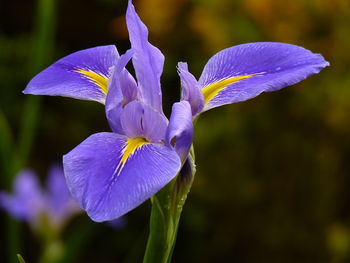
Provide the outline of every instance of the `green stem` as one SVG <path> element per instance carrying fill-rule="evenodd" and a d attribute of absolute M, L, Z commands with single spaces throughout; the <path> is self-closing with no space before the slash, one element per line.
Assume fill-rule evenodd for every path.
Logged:
<path fill-rule="evenodd" d="M 38 237 L 41 242 L 42 247 L 40 251 L 40 254 L 38 262 L 41 263 L 57 263 L 64 255 L 64 245 L 61 241 L 60 236 L 61 238 L 61 226 L 53 225 L 51 219 L 46 215 L 42 215 L 39 219 L 38 224 L 33 226 L 34 230 Z"/>
<path fill-rule="evenodd" d="M 41 257 L 38 262 L 41 263 L 55 263 L 60 262 L 61 259 L 64 255 L 64 247 L 62 242 L 58 239 L 47 240 L 43 248 L 42 252 Z"/>
<path fill-rule="evenodd" d="M 193 147 L 192 149 L 192 153 L 187 159 L 183 167 L 177 177 L 155 195 L 151 198 L 152 206 L 150 221 L 150 232 L 145 253 L 143 262 L 146 263 L 156 262 L 163 263 L 170 263 L 175 244 L 179 222 L 182 210 L 193 181 L 195 172 L 195 166 L 192 158 L 193 154 Z"/>

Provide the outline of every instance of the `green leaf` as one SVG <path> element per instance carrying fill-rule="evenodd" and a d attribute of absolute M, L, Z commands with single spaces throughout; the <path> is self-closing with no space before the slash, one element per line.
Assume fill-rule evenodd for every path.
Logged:
<path fill-rule="evenodd" d="M 21 255 L 19 254 L 17 254 L 17 256 L 19 263 L 25 263 L 25 261 Z"/>

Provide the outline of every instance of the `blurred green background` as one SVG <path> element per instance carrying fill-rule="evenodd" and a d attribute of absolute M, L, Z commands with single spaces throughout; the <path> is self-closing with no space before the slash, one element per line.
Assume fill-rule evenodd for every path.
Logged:
<path fill-rule="evenodd" d="M 166 58 L 162 84 L 166 114 L 173 102 L 178 100 L 180 82 L 176 72 L 177 61 L 187 61 L 191 70 L 198 78 L 205 63 L 213 54 L 226 47 L 247 42 L 272 41 L 292 43 L 324 55 L 331 65 L 319 74 L 293 86 L 277 92 L 265 94 L 251 100 L 215 109 L 203 115 L 197 123 L 194 143 L 196 151 L 197 172 L 194 184 L 184 209 L 174 254 L 173 262 L 350 262 L 350 117 L 350 2 L 345 0 L 134 0 L 138 13 L 149 28 L 151 42 L 162 50 Z M 129 48 L 124 16 L 127 0 L 26 0 L 1 0 L 0 8 L 0 189 L 10 189 L 15 172 L 24 167 L 31 167 L 44 177 L 49 166 L 92 133 L 109 130 L 102 105 L 68 98 L 24 96 L 21 92 L 28 81 L 37 73 L 56 60 L 77 50 L 99 45 L 116 44 L 121 53 Z M 127 224 L 122 230 L 113 230 L 104 224 L 93 223 L 86 215 L 81 215 L 69 224 L 62 237 L 69 250 L 63 262 L 141 262 L 147 238 L 150 204 L 147 202 L 126 216 Z M 28 263 L 36 261 L 41 247 L 35 235 L 25 223 L 15 223 L 1 210 L 0 215 L 0 262 L 16 262 L 14 253 L 19 251 Z"/>

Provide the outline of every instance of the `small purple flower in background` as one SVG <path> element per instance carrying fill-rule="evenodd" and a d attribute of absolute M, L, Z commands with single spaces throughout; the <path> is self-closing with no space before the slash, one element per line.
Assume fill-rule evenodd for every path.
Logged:
<path fill-rule="evenodd" d="M 64 175 L 62 167 L 57 165 L 53 165 L 50 169 L 47 180 L 46 189 L 46 202 L 45 211 L 48 215 L 50 221 L 59 226 L 65 223 L 69 219 L 73 216 L 81 211 L 76 201 L 72 198 L 67 186 Z"/>
<path fill-rule="evenodd" d="M 16 176 L 14 184 L 14 191 L 12 195 L 4 192 L 0 192 L 0 206 L 16 219 L 25 221 L 36 227 L 40 222 L 42 216 L 46 216 L 53 227 L 58 228 L 62 227 L 63 224 L 74 215 L 81 211 L 75 201 L 72 199 L 65 182 L 65 180 L 62 168 L 58 166 L 52 166 L 50 169 L 47 180 L 46 189 L 44 190 L 41 188 L 39 180 L 36 174 L 28 169 L 21 172 Z"/>
<path fill-rule="evenodd" d="M 13 190 L 13 194 L 9 194 L 4 192 L 0 192 L 0 206 L 15 218 L 19 220 L 27 221 L 36 224 L 39 218 L 39 215 L 44 211 L 45 203 L 44 193 L 42 192 L 38 178 L 35 173 L 29 170 L 22 170 L 15 178 Z"/>
<path fill-rule="evenodd" d="M 63 160 L 66 179 L 72 195 L 93 220 L 98 221 L 112 220 L 121 216 L 148 199 L 175 177 L 188 156 L 193 136 L 193 119 L 201 113 L 212 108 L 253 98 L 261 93 L 277 90 L 300 81 L 329 65 L 321 55 L 313 53 L 301 47 L 280 43 L 258 43 L 244 44 L 226 49 L 213 56 L 206 65 L 198 81 L 189 71 L 186 63 L 178 63 L 178 71 L 181 79 L 182 93 L 181 101 L 173 105 L 170 121 L 163 115 L 160 77 L 163 69 L 164 57 L 160 51 L 148 42 L 148 30 L 136 13 L 131 1 L 129 1 L 126 18 L 132 48 L 120 57 L 115 46 L 103 46 L 79 51 L 61 59 L 33 78 L 24 91 L 27 94 L 67 96 L 80 99 L 93 100 L 104 104 L 107 118 L 113 132 L 106 132 L 93 134 L 65 156 Z M 131 59 L 136 73 L 137 82 L 125 67 Z"/>

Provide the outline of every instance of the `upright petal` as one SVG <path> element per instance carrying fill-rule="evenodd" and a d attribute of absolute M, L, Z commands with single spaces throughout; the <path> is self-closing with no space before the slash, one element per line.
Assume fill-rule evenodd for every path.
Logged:
<path fill-rule="evenodd" d="M 97 101 L 103 103 L 105 102 L 106 95 L 108 91 L 108 81 L 110 74 L 109 70 L 115 63 L 119 55 L 115 46 L 110 45 L 108 46 L 103 46 L 82 50 L 69 55 L 59 60 L 35 76 L 29 83 L 23 92 L 26 94 L 43 95 L 62 96 L 80 99 Z"/>
<path fill-rule="evenodd" d="M 128 153 L 128 159 L 124 159 L 127 149 L 128 138 L 114 133 L 99 133 L 91 136 L 66 155 L 64 157 L 64 168 L 68 185 L 73 195 L 80 205 L 88 214 L 93 220 L 98 222 L 112 220 L 121 216 L 139 205 L 149 198 L 168 183 L 171 179 L 175 177 L 180 168 L 180 161 L 176 153 L 169 148 L 158 144 L 145 143 Z M 120 163 L 124 160 L 125 161 L 120 169 Z"/>
<path fill-rule="evenodd" d="M 17 175 L 15 181 L 13 194 L 9 194 L 2 192 L 0 194 L 0 206 L 4 209 L 15 218 L 21 220 L 27 220 L 33 223 L 44 210 L 44 196 L 41 190 L 38 178 L 32 171 L 28 170 L 24 170 Z"/>
<path fill-rule="evenodd" d="M 193 126 L 191 108 L 190 104 L 186 101 L 181 101 L 173 105 L 169 125 L 167 131 L 166 142 L 170 147 L 174 147 L 176 151 L 180 157 L 182 162 L 184 162 L 188 155 L 190 148 L 192 144 L 193 134 Z"/>
<path fill-rule="evenodd" d="M 129 0 L 126 16 L 126 20 L 130 38 L 131 45 L 135 52 L 133 58 L 133 63 L 138 81 L 138 83 L 140 90 L 141 96 L 145 103 L 150 105 L 158 111 L 162 113 L 162 98 L 160 82 L 160 77 L 162 73 L 164 61 L 164 56 L 159 50 L 148 42 L 148 32 L 147 28 L 140 19 L 135 10 L 131 0 Z"/>
<path fill-rule="evenodd" d="M 207 63 L 199 80 L 200 85 L 204 96 L 205 104 L 204 110 L 227 104 L 246 100 L 254 97 L 265 91 L 266 92 L 277 90 L 296 83 L 318 72 L 330 64 L 319 54 L 315 54 L 301 47 L 289 44 L 268 42 L 252 43 L 239 45 L 223 50 L 212 57 Z"/>
<path fill-rule="evenodd" d="M 121 121 L 121 125 L 125 134 L 131 138 L 141 137 L 145 137 L 149 142 L 158 143 L 165 139 L 166 131 L 168 122 L 165 116 L 147 105 L 141 103 L 137 101 L 134 101 L 125 106 L 120 116 Z"/>
<path fill-rule="evenodd" d="M 204 104 L 204 98 L 200 87 L 197 81 L 193 75 L 188 71 L 188 68 L 187 63 L 179 62 L 178 65 L 178 73 L 180 77 L 181 81 L 182 92 L 182 96 L 181 100 L 185 100 L 189 102 L 191 106 L 192 111 L 192 115 L 194 116 L 199 113 L 200 113 L 203 108 Z"/>
<path fill-rule="evenodd" d="M 159 143 L 164 143 L 168 123 L 168 119 L 166 118 L 164 114 L 154 110 L 153 108 L 147 105 L 144 105 L 143 121 L 142 122 L 144 134 L 148 139 L 150 142 Z"/>
<path fill-rule="evenodd" d="M 143 105 L 139 102 L 138 101 L 134 101 L 125 106 L 120 115 L 120 119 L 121 125 L 123 132 L 123 134 L 127 135 L 129 138 L 133 138 L 140 137 L 144 135 L 143 128 L 143 115 L 144 109 Z"/>
<path fill-rule="evenodd" d="M 130 73 L 124 68 L 130 60 L 133 54 L 133 50 L 129 50 L 119 58 L 114 66 L 112 71 L 112 75 L 108 84 L 108 89 L 109 91 L 107 95 L 105 109 L 107 118 L 111 127 L 114 132 L 124 134 L 120 125 L 120 115 L 124 106 L 138 97 L 138 92 L 136 83 L 134 79 Z"/>

